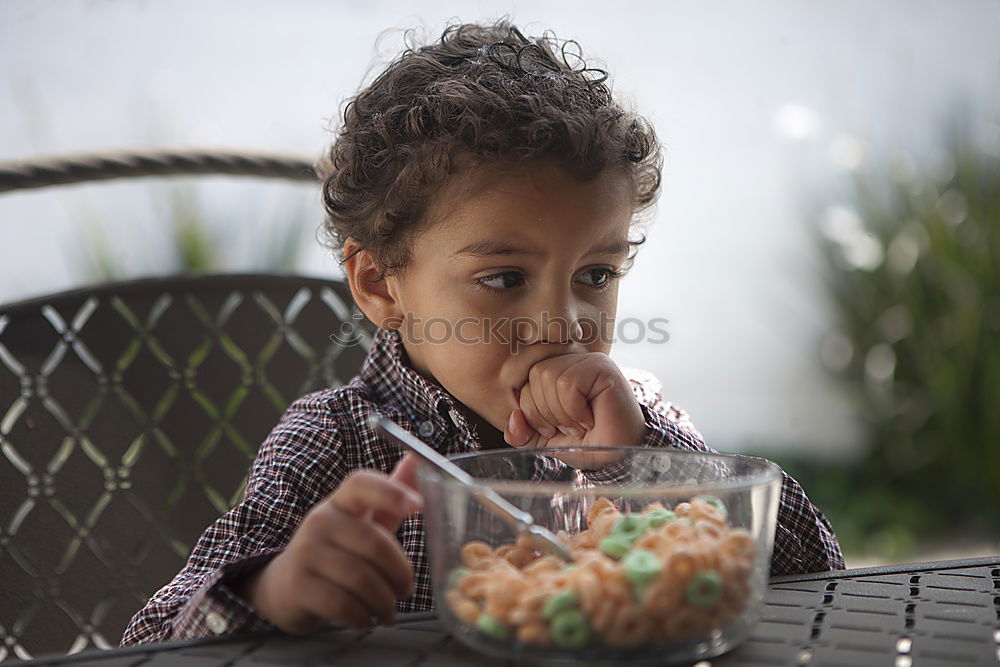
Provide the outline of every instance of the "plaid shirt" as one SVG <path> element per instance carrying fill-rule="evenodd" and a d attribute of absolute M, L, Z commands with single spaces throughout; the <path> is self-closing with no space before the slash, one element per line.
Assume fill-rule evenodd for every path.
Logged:
<path fill-rule="evenodd" d="M 379 329 L 361 372 L 344 386 L 322 390 L 295 401 L 261 446 L 252 469 L 243 501 L 207 528 L 196 545 L 185 567 L 136 614 L 123 636 L 124 645 L 274 628 L 233 592 L 227 584 L 263 564 L 286 546 L 307 510 L 330 494 L 354 469 L 365 468 L 389 473 L 402 454 L 395 445 L 382 442 L 366 422 L 372 411 L 382 412 L 447 455 L 478 451 L 480 447 L 475 432 L 445 389 L 425 379 L 406 364 L 398 332 Z M 785 474 L 780 498 L 771 573 L 775 575 L 843 568 L 845 564 L 830 524 L 793 479 Z M 662 401 L 659 382 L 648 372 L 624 369 L 649 428 L 642 446 L 711 452 L 683 410 Z M 420 514 L 405 519 L 396 534 L 416 573 L 416 593 L 396 606 L 399 612 L 425 611 L 434 605 Z M 551 470 L 542 471 L 542 477 L 552 479 L 570 474 L 583 475 L 600 484 L 615 476 L 614 466 L 598 471 L 575 471 L 552 458 Z"/>

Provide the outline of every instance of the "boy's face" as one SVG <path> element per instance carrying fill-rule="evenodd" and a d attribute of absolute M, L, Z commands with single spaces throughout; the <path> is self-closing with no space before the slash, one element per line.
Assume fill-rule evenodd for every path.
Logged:
<path fill-rule="evenodd" d="M 404 319 L 400 331 L 412 368 L 443 386 L 450 394 L 501 433 L 517 403 L 517 391 L 527 382 L 529 368 L 539 360 L 572 352 L 610 352 L 618 291 L 617 276 L 628 254 L 628 234 L 633 211 L 632 183 L 624 171 L 610 168 L 593 180 L 582 182 L 555 165 L 536 165 L 531 168 L 487 169 L 451 184 L 436 198 L 429 223 L 411 242 L 411 260 L 403 271 L 386 279 Z"/>

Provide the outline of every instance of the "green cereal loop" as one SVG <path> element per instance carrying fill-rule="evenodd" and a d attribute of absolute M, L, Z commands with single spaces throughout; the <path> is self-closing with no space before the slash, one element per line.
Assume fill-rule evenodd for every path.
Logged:
<path fill-rule="evenodd" d="M 477 629 L 489 636 L 502 640 L 509 638 L 509 630 L 506 625 L 497 619 L 487 614 L 481 614 L 478 618 L 476 624 Z"/>
<path fill-rule="evenodd" d="M 559 613 L 551 620 L 550 631 L 553 641 L 558 647 L 575 649 L 585 646 L 590 640 L 590 630 L 583 614 L 579 610 L 571 609 Z"/>
<path fill-rule="evenodd" d="M 694 499 L 700 500 L 715 507 L 721 514 L 724 519 L 728 518 L 728 511 L 722 500 L 715 496 L 709 495 L 698 495 Z"/>
<path fill-rule="evenodd" d="M 551 619 L 558 614 L 564 611 L 570 610 L 576 606 L 578 602 L 578 596 L 573 589 L 568 589 L 563 591 L 557 592 L 550 596 L 544 604 L 542 614 L 544 618 Z"/>
<path fill-rule="evenodd" d="M 645 515 L 645 517 L 651 527 L 655 528 L 676 520 L 677 518 L 674 512 L 671 511 L 664 508 L 658 508 L 652 510 Z"/>
<path fill-rule="evenodd" d="M 631 581 L 637 590 L 643 589 L 647 583 L 656 578 L 662 570 L 663 566 L 656 554 L 647 550 L 637 549 L 624 556 L 623 563 L 626 577 Z"/>
<path fill-rule="evenodd" d="M 448 577 L 448 588 L 452 588 L 456 587 L 460 580 L 468 574 L 469 570 L 464 567 L 458 567 L 451 571 Z"/>
<path fill-rule="evenodd" d="M 695 574 L 685 587 L 685 597 L 690 604 L 704 611 L 710 611 L 715 607 L 721 594 L 722 580 L 719 574 L 714 570 L 709 569 L 701 571 Z"/>
<path fill-rule="evenodd" d="M 640 515 L 634 514 L 625 514 L 615 523 L 612 529 L 612 534 L 621 536 L 626 538 L 631 542 L 636 540 L 648 527 L 648 523 L 646 519 Z"/>
<path fill-rule="evenodd" d="M 612 534 L 603 539 L 600 543 L 599 547 L 602 552 L 608 556 L 617 560 L 623 557 L 628 551 L 631 546 L 631 540 L 623 536 Z"/>

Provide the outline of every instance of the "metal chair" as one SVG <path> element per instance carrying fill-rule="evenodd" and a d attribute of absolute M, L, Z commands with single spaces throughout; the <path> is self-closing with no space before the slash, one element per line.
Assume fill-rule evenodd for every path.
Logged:
<path fill-rule="evenodd" d="M 336 335 L 361 321 L 346 285 L 338 281 L 277 275 L 205 275 L 121 282 L 0 306 L 0 660 L 115 646 L 131 615 L 181 568 L 202 529 L 241 498 L 248 466 L 258 446 L 293 399 L 314 389 L 342 384 L 359 370 L 371 339 L 370 326 L 357 329 L 359 344 L 343 344 Z M 47 162 L 42 169 L 0 163 L 0 190 L 12 189 L 10 173 L 23 184 L 24 173 L 36 174 L 27 187 L 67 181 L 66 174 Z M 300 176 L 307 163 L 269 170 L 256 163 L 254 175 Z M 123 176 L 164 173 L 162 165 L 143 171 L 143 159 L 122 173 L 123 157 L 110 160 Z M 206 172 L 203 160 L 195 170 L 169 165 L 168 173 Z M 232 165 L 231 156 L 213 156 L 219 164 Z"/>

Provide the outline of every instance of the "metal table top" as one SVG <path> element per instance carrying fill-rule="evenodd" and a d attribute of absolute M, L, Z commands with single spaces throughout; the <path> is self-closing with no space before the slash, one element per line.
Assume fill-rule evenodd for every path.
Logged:
<path fill-rule="evenodd" d="M 745 643 L 725 655 L 698 663 L 698 667 L 732 667 L 748 665 L 840 666 L 881 665 L 909 667 L 1000 664 L 1000 555 L 981 559 L 900 565 L 775 578 L 770 584 L 761 620 Z M 476 654 L 450 637 L 433 613 L 402 616 L 396 624 L 363 631 L 333 629 L 303 637 L 273 634 L 186 641 L 36 660 L 20 664 L 124 667 L 180 665 L 199 667 L 286 665 L 323 665 L 376 667 L 380 665 L 487 666 L 508 664 Z"/>

